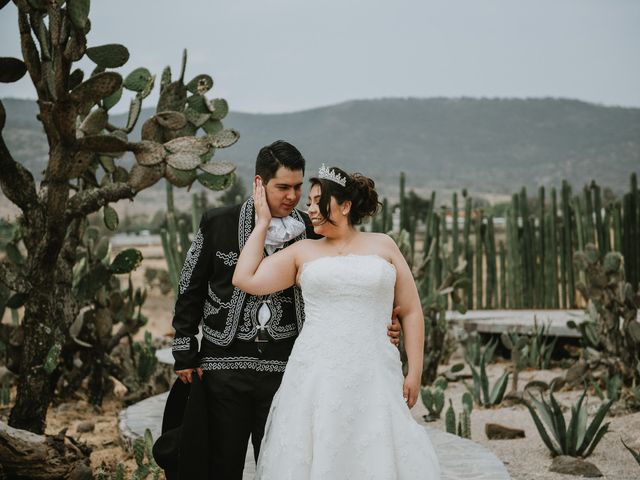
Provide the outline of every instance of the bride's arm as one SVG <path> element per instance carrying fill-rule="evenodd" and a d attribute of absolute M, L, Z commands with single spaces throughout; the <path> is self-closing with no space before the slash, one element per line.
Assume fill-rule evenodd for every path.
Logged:
<path fill-rule="evenodd" d="M 419 392 L 423 367 L 424 349 L 424 319 L 419 294 L 411 270 L 394 241 L 388 237 L 389 247 L 392 262 L 396 268 L 397 274 L 396 280 L 394 305 L 399 308 L 398 314 L 401 319 L 404 336 L 404 346 L 407 354 L 408 370 L 404 385 L 404 395 L 410 409 L 416 403 Z"/>
<path fill-rule="evenodd" d="M 258 218 L 254 229 L 243 248 L 239 257 L 232 280 L 233 285 L 252 295 L 264 295 L 286 289 L 294 284 L 297 271 L 296 253 L 299 247 L 299 242 L 263 259 L 263 252 L 266 234 L 271 218 L 263 186 L 260 183 L 254 186 L 254 204 Z"/>

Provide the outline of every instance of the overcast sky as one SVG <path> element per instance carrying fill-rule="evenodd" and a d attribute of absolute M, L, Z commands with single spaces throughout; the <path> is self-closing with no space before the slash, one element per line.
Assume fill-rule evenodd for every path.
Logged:
<path fill-rule="evenodd" d="M 90 46 L 119 42 L 128 47 L 132 58 L 119 70 L 124 74 L 141 65 L 159 75 L 166 64 L 178 73 L 183 47 L 190 53 L 186 79 L 203 72 L 212 75 L 216 84 L 209 96 L 226 98 L 233 110 L 249 112 L 288 112 L 355 99 L 387 97 L 461 97 L 569 97 L 602 104 L 640 107 L 640 0 L 336 0 L 127 0 L 93 0 L 91 15 L 93 28 L 88 38 Z M 11 3 L 0 11 L 0 56 L 19 56 L 16 7 Z M 27 77 L 17 84 L 0 84 L 0 97 L 35 97 Z"/>

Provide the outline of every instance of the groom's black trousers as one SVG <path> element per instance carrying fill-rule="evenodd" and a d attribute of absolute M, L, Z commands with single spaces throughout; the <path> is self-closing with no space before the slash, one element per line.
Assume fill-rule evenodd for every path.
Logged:
<path fill-rule="evenodd" d="M 203 378 L 207 397 L 210 449 L 209 466 L 210 480 L 242 480 L 243 472 L 249 437 L 251 436 L 256 462 L 258 457 L 261 442 L 264 432 L 265 424 L 273 397 L 282 380 L 282 373 L 247 370 L 213 370 L 204 372 Z"/>

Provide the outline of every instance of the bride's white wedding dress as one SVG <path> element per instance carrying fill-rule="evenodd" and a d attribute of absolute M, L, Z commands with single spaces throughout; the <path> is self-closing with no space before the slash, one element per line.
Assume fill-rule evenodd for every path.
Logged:
<path fill-rule="evenodd" d="M 403 378 L 398 350 L 390 342 L 386 332 L 393 306 L 396 270 L 387 260 L 375 255 L 351 255 L 332 257 L 322 257 L 305 264 L 299 279 L 305 302 L 305 323 L 291 353 L 281 386 L 274 398 L 268 418 L 257 467 L 257 480 L 435 480 L 441 478 L 436 454 L 425 430 L 412 417 L 403 397 Z"/>

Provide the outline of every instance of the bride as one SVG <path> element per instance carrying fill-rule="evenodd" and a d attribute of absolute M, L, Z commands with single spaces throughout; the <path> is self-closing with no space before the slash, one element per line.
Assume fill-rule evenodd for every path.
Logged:
<path fill-rule="evenodd" d="M 355 227 L 378 210 L 379 203 L 373 180 L 358 174 L 349 175 L 339 168 L 328 169 L 323 165 L 317 177 L 311 179 L 308 210 L 315 232 L 324 237 L 320 240 L 302 240 L 275 254 L 263 258 L 263 246 L 271 217 L 263 186 L 258 178 L 253 193 L 257 217 L 256 226 L 241 252 L 233 279 L 234 286 L 254 295 L 266 295 L 297 284 L 301 287 L 305 304 L 305 324 L 293 348 L 281 385 L 272 402 L 258 461 L 256 478 L 260 480 L 438 480 L 440 476 L 438 460 L 426 432 L 413 418 L 409 410 L 416 402 L 419 390 L 423 356 L 424 326 L 420 301 L 410 269 L 393 240 L 385 234 L 361 232 Z M 386 325 L 394 305 L 400 306 L 408 363 L 408 375 L 403 379 L 399 351 L 387 341 Z"/>

